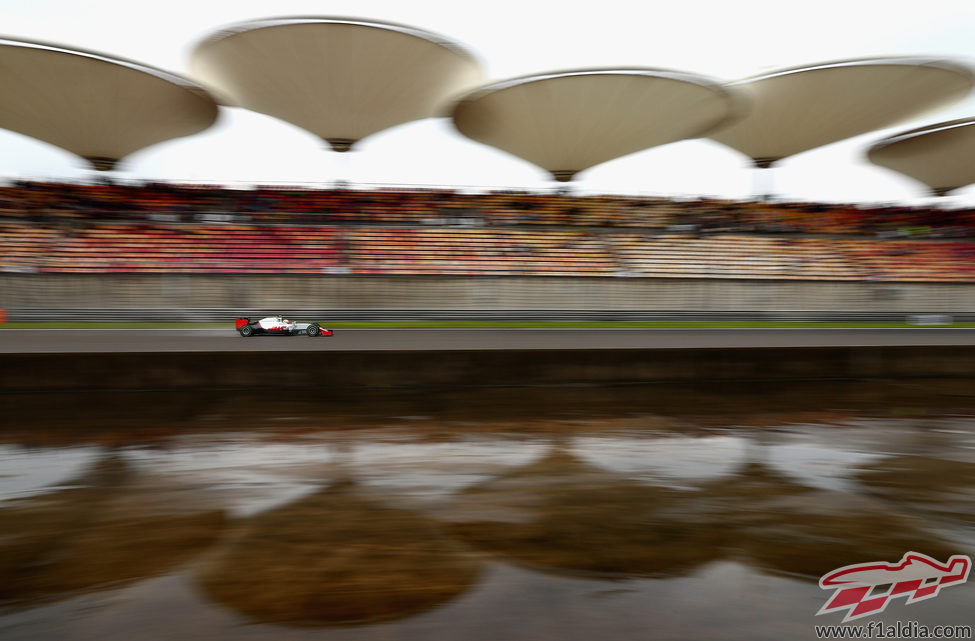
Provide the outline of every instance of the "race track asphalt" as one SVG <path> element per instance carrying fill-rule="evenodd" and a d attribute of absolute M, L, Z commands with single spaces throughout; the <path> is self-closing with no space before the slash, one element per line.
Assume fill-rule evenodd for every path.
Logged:
<path fill-rule="evenodd" d="M 358 329 L 336 330 L 334 337 L 241 337 L 232 329 L 196 329 L 0 330 L 0 353 L 182 352 L 279 351 L 357 351 L 537 349 L 675 349 L 698 348 L 967 345 L 975 345 L 975 329 L 927 328 L 907 329 L 776 329 Z"/>

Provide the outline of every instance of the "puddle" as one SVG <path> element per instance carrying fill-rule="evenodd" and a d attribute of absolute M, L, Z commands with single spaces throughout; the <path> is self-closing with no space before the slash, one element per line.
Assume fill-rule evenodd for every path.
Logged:
<path fill-rule="evenodd" d="M 819 576 L 840 566 L 867 561 L 897 561 L 909 550 L 939 558 L 975 552 L 975 408 L 938 387 L 844 383 L 842 388 L 764 390 L 673 388 L 507 392 L 443 392 L 421 399 L 212 398 L 204 399 L 121 398 L 105 416 L 90 408 L 69 421 L 55 412 L 30 413 L 39 399 L 14 399 L 16 422 L 0 434 L 0 638 L 7 639 L 434 639 L 815 639 L 814 625 L 840 623 L 841 615 L 814 616 L 831 594 L 818 587 Z M 965 583 L 915 605 L 898 600 L 870 620 L 935 625 L 967 624 L 975 588 Z M 47 399 L 45 403 L 71 406 L 72 399 Z"/>

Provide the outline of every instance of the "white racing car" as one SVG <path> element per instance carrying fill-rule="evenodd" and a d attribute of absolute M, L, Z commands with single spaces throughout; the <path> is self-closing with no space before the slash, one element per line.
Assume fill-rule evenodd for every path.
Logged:
<path fill-rule="evenodd" d="M 263 318 L 257 321 L 253 321 L 249 318 L 235 318 L 236 329 L 242 337 L 247 337 L 258 335 L 277 335 L 292 336 L 296 335 L 319 336 L 333 336 L 333 331 L 323 328 L 317 323 L 300 323 L 289 320 L 280 315 Z"/>

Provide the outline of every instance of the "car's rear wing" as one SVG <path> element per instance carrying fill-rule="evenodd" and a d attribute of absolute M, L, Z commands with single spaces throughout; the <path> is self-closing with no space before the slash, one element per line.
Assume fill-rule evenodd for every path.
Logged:
<path fill-rule="evenodd" d="M 239 330 L 243 326 L 248 324 L 251 322 L 249 318 L 235 318 L 235 329 Z"/>

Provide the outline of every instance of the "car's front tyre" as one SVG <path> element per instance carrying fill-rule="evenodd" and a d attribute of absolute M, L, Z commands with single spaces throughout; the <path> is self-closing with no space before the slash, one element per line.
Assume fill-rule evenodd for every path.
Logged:
<path fill-rule="evenodd" d="M 321 329 L 319 325 L 315 324 L 310 324 L 306 329 L 306 335 L 313 337 L 321 335 Z"/>
<path fill-rule="evenodd" d="M 242 337 L 251 337 L 254 333 L 254 328 L 250 325 L 244 325 L 240 327 L 239 332 Z"/>

